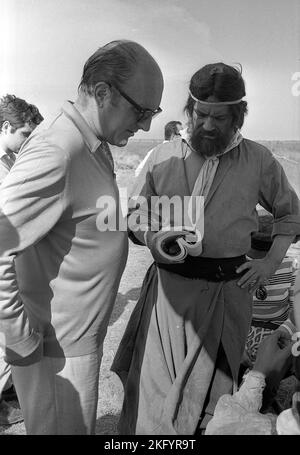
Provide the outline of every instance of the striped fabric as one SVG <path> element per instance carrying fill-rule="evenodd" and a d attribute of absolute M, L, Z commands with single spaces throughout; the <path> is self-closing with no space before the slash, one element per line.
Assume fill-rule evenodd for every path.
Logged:
<path fill-rule="evenodd" d="M 269 280 L 265 288 L 267 292 L 265 300 L 260 300 L 254 293 L 253 300 L 253 313 L 251 326 L 248 335 L 246 343 L 246 354 L 253 364 L 256 359 L 257 351 L 263 339 L 270 335 L 276 327 L 281 325 L 289 331 L 294 332 L 295 328 L 294 324 L 290 319 L 291 315 L 294 322 L 293 312 L 294 298 L 294 286 L 298 268 L 298 260 L 292 257 L 286 256 L 273 276 Z M 266 325 L 270 322 L 276 326 L 272 329 Z"/>
<path fill-rule="evenodd" d="M 286 256 L 273 276 L 268 280 L 268 284 L 265 287 L 267 294 L 265 300 L 258 299 L 254 293 L 253 299 L 253 313 L 252 324 L 255 325 L 255 321 L 266 321 L 271 322 L 279 326 L 287 320 L 293 308 L 294 298 L 294 286 L 298 268 L 297 261 L 290 257 Z"/>

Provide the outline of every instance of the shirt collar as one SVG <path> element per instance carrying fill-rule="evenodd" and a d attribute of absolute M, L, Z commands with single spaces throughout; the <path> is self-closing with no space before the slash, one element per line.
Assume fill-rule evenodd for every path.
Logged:
<path fill-rule="evenodd" d="M 243 139 L 243 137 L 239 130 L 237 130 L 234 134 L 231 140 L 227 146 L 224 151 L 216 155 L 216 157 L 219 157 L 230 151 L 239 145 L 239 144 Z"/>
<path fill-rule="evenodd" d="M 1 158 L 6 155 L 8 154 L 0 147 L 0 158 Z"/>
<path fill-rule="evenodd" d="M 99 140 L 86 121 L 75 106 L 73 102 L 69 101 L 65 101 L 62 107 L 63 112 L 75 125 L 81 133 L 83 137 L 85 142 L 89 149 L 91 153 L 95 153 L 98 148 L 103 141 Z"/>

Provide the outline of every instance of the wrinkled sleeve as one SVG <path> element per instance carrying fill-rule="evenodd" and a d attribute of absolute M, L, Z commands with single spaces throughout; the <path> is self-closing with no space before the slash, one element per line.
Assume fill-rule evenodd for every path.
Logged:
<path fill-rule="evenodd" d="M 278 235 L 295 235 L 295 241 L 300 240 L 300 203 L 296 193 L 291 186 L 281 165 L 267 149 L 263 155 L 261 165 L 261 173 L 259 195 L 259 203 L 270 212 L 272 213 L 274 217 L 273 236 Z"/>
<path fill-rule="evenodd" d="M 151 154 L 149 155 L 140 172 L 134 181 L 130 194 L 128 205 L 128 220 L 129 236 L 133 242 L 141 245 L 145 244 L 144 234 L 149 230 L 155 231 L 159 230 L 159 218 L 151 208 L 154 205 L 151 205 L 152 198 L 157 196 L 152 174 L 154 165 L 153 158 L 155 149 L 153 149 Z"/>
<path fill-rule="evenodd" d="M 66 183 L 66 176 L 67 160 L 62 150 L 58 150 L 47 144 L 33 145 L 29 142 L 26 147 L 21 153 L 12 169 L 3 182 L 0 192 L 0 343 L 6 350 L 6 361 L 17 364 L 18 360 L 30 355 L 39 347 L 40 341 L 39 334 L 34 332 L 30 326 L 26 311 L 20 298 L 17 281 L 15 262 L 16 257 L 43 238 L 59 220 L 64 210 L 64 195 Z"/>
<path fill-rule="evenodd" d="M 265 385 L 265 381 L 264 377 L 261 373 L 250 371 L 246 376 L 238 392 L 237 392 L 232 395 L 227 394 L 220 397 L 215 408 L 214 415 L 208 424 L 205 434 L 207 435 L 212 434 L 222 434 L 224 428 L 230 428 L 230 426 L 240 422 L 248 415 L 258 413 L 262 403 L 262 395 Z"/>

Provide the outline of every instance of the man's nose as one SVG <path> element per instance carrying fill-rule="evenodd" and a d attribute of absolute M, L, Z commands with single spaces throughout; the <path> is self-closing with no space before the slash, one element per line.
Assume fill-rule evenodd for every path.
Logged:
<path fill-rule="evenodd" d="M 148 118 L 143 119 L 138 122 L 137 124 L 139 129 L 141 129 L 145 131 L 149 131 L 150 129 L 151 123 L 152 121 L 152 117 L 148 117 Z"/>
<path fill-rule="evenodd" d="M 215 128 L 214 121 L 211 117 L 207 117 L 204 121 L 203 125 L 202 126 L 204 130 L 209 131 L 213 131 Z"/>

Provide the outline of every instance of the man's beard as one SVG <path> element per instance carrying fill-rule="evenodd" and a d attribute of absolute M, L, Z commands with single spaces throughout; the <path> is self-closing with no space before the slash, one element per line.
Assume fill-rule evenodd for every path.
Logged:
<path fill-rule="evenodd" d="M 233 131 L 231 130 L 224 134 L 223 134 L 216 130 L 212 132 L 208 132 L 201 127 L 203 126 L 198 126 L 200 127 L 195 128 L 191 135 L 190 142 L 192 146 L 193 150 L 199 154 L 207 157 L 214 156 L 223 152 L 229 143 L 233 135 Z"/>

